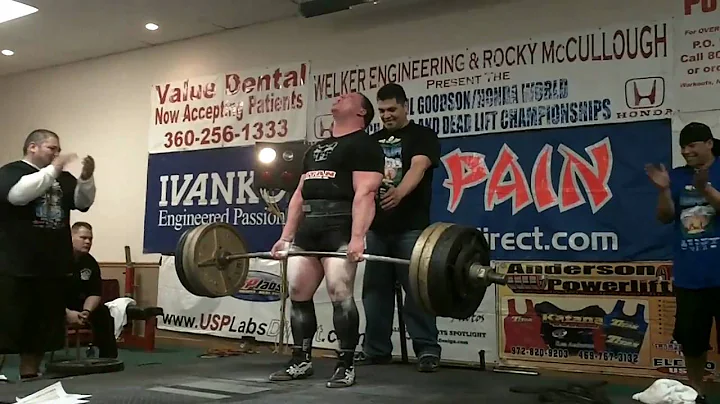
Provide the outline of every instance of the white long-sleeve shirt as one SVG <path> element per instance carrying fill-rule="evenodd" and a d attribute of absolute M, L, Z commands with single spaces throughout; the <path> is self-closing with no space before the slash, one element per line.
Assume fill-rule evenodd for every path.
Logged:
<path fill-rule="evenodd" d="M 52 164 L 41 169 L 28 161 L 22 160 L 40 171 L 23 176 L 10 190 L 8 196 L 8 201 L 12 204 L 18 206 L 23 206 L 43 195 L 50 188 L 61 173 Z M 93 176 L 87 180 L 77 179 L 77 185 L 74 192 L 74 199 L 75 207 L 80 210 L 85 210 L 92 206 L 94 202 L 96 193 L 96 189 Z"/>

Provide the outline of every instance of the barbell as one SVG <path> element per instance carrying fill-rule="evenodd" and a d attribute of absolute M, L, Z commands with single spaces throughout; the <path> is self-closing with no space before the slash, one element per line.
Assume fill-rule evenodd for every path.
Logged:
<path fill-rule="evenodd" d="M 483 234 L 477 229 L 450 223 L 439 222 L 431 225 L 423 231 L 414 245 L 410 260 L 365 254 L 364 259 L 368 261 L 376 261 L 409 266 L 409 292 L 427 313 L 440 317 L 466 319 L 473 315 L 480 305 L 489 286 L 493 284 L 506 284 L 505 277 L 495 271 L 490 265 L 490 248 Z M 234 295 L 244 288 L 250 269 L 250 258 L 274 259 L 270 252 L 248 252 L 247 244 L 239 232 L 228 223 L 214 222 L 189 229 L 183 233 L 178 242 L 175 254 L 175 265 L 178 278 L 185 289 L 193 295 L 212 298 Z M 338 257 L 346 259 L 346 254 L 341 252 L 289 251 L 286 256 Z"/>

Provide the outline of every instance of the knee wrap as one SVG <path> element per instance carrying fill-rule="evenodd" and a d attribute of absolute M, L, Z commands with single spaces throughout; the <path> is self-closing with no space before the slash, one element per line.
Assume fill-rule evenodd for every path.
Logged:
<path fill-rule="evenodd" d="M 317 328 L 317 323 L 313 299 L 308 301 L 291 301 L 291 329 L 295 346 L 301 347 L 302 351 L 309 352 L 312 345 L 312 341 Z"/>
<path fill-rule="evenodd" d="M 354 298 L 351 297 L 342 301 L 332 302 L 333 306 L 333 321 L 336 334 L 337 334 L 341 350 L 347 350 L 354 351 L 359 342 L 359 313 Z"/>

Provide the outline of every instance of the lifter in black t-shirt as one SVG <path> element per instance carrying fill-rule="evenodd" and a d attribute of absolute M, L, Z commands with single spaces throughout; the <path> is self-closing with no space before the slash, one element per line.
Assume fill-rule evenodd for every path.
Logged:
<path fill-rule="evenodd" d="M 72 227 L 72 237 L 74 257 L 74 269 L 70 284 L 67 289 L 67 297 L 66 316 L 70 324 L 84 325 L 89 324 L 93 333 L 93 344 L 99 349 L 99 358 L 117 358 L 118 353 L 114 330 L 114 321 L 108 308 L 102 301 L 102 282 L 101 271 L 98 263 L 90 253 L 93 239 L 92 225 L 85 222 L 76 222 Z"/>
<path fill-rule="evenodd" d="M 287 266 L 291 309 L 291 326 L 294 343 L 293 357 L 287 367 L 271 375 L 270 380 L 280 381 L 304 378 L 312 375 L 311 346 L 317 327 L 313 297 L 324 276 L 327 290 L 333 305 L 333 320 L 339 343 L 339 360 L 333 375 L 327 383 L 327 387 L 347 387 L 355 383 L 353 355 L 359 340 L 359 316 L 353 295 L 357 262 L 361 261 L 365 246 L 365 236 L 375 214 L 375 196 L 382 180 L 383 158 L 381 147 L 365 131 L 374 116 L 372 104 L 363 94 L 353 93 L 340 96 L 331 109 L 334 119 L 332 137 L 310 147 L 304 157 L 304 173 L 289 203 L 286 223 L 280 239 L 271 249 L 275 257 L 280 259 L 288 249 L 301 249 L 306 251 L 347 252 L 347 258 L 289 257 Z"/>
<path fill-rule="evenodd" d="M 87 211 L 94 202 L 96 188 L 93 180 L 94 160 L 90 157 L 84 158 L 80 180 L 64 170 L 65 166 L 78 156 L 71 154 L 61 154 L 59 136 L 52 131 L 41 129 L 30 132 L 24 143 L 22 159 L 0 167 L 0 354 L 20 354 L 20 376 L 24 379 L 37 377 L 44 353 L 63 348 L 65 340 L 65 285 L 72 272 L 73 259 L 69 219 L 71 210 Z"/>
<path fill-rule="evenodd" d="M 422 231 L 430 224 L 430 212 L 433 172 L 440 162 L 440 145 L 437 134 L 430 128 L 408 121 L 408 100 L 404 90 L 400 85 L 392 83 L 379 88 L 377 95 L 379 113 L 385 128 L 372 136 L 383 148 L 385 163 L 384 178 L 379 193 L 375 218 L 367 235 L 367 251 L 371 254 L 410 259 L 413 248 Z M 399 282 L 406 291 L 403 309 L 408 333 L 412 340 L 413 349 L 418 360 L 418 371 L 431 372 L 438 369 L 441 351 L 435 317 L 425 312 L 413 298 L 408 288 L 408 266 L 391 264 L 373 261 L 366 264 L 363 282 L 363 305 L 366 318 L 364 345 L 357 364 L 380 364 L 390 362 L 393 347 L 391 340 L 395 300 L 395 283 Z"/>

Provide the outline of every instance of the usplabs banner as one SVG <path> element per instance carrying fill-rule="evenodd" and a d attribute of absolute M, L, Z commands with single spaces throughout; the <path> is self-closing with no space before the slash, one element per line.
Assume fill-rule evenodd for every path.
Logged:
<path fill-rule="evenodd" d="M 625 25 L 584 32 L 561 34 L 521 41 L 476 47 L 439 54 L 385 61 L 318 73 L 313 76 L 314 94 L 314 111 L 308 122 L 308 141 L 315 141 L 329 136 L 332 122 L 330 111 L 333 100 L 339 95 L 350 92 L 362 92 L 374 101 L 378 89 L 386 83 L 395 82 L 403 85 L 409 98 L 410 115 L 413 120 L 435 129 L 441 137 L 484 134 L 500 132 L 669 118 L 673 109 L 673 101 L 666 87 L 667 78 L 672 75 L 671 26 L 666 21 L 651 24 Z M 379 115 L 371 127 L 371 132 L 381 128 Z"/>
<path fill-rule="evenodd" d="M 651 185 L 644 171 L 644 164 L 652 162 L 670 166 L 670 120 L 657 120 L 633 123 L 544 130 L 539 132 L 467 137 L 442 140 L 441 166 L 435 172 L 433 189 L 432 220 L 460 223 L 477 227 L 487 235 L 494 260 L 528 260 L 559 259 L 571 261 L 594 260 L 611 261 L 669 259 L 671 255 L 670 243 L 671 227 L 659 223 L 655 217 L 657 190 Z"/>
<path fill-rule="evenodd" d="M 149 155 L 144 234 L 144 253 L 173 254 L 180 235 L 187 229 L 211 222 L 224 222 L 235 226 L 244 237 L 252 251 L 267 251 L 279 237 L 285 217 L 279 218 L 266 210 L 266 203 L 253 187 L 254 173 L 252 169 L 254 148 L 250 147 L 233 147 L 219 149 L 201 150 L 190 153 L 162 153 Z M 273 200 L 279 202 L 286 196 L 284 190 L 269 196 Z"/>
<path fill-rule="evenodd" d="M 191 78 L 179 81 L 152 85 L 151 92 L 151 107 L 149 137 L 149 154 L 253 145 L 256 141 L 281 142 L 304 139 L 307 115 L 307 100 L 309 64 L 304 62 L 262 69 Z"/>

